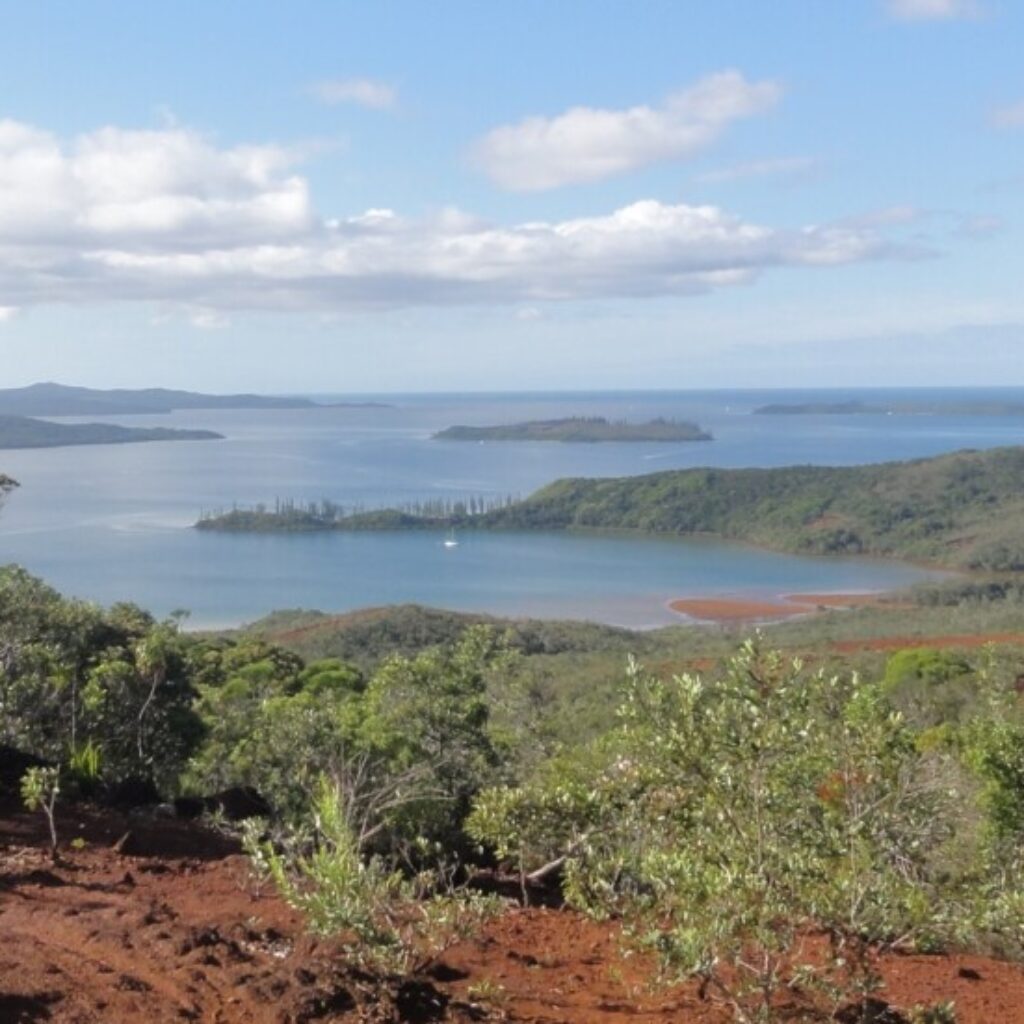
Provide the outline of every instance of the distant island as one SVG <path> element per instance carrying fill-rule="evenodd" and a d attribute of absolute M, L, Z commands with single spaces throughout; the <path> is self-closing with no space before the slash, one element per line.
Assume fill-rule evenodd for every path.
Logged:
<path fill-rule="evenodd" d="M 306 398 L 241 394 L 219 395 L 159 388 L 101 390 L 44 382 L 20 388 L 0 389 L 0 414 L 27 416 L 70 416 L 158 414 L 185 409 L 295 409 L 385 407 L 380 403 L 318 403 Z"/>
<path fill-rule="evenodd" d="M 155 441 L 182 441 L 222 439 L 223 435 L 212 431 L 163 428 L 138 428 L 100 423 L 63 424 L 22 416 L 0 415 L 0 449 L 44 448 L 79 445 L 114 444 Z"/>
<path fill-rule="evenodd" d="M 660 418 L 644 423 L 632 423 L 625 421 L 610 421 L 602 417 L 567 417 L 558 419 L 530 421 L 507 425 L 485 426 L 456 425 L 434 434 L 432 439 L 450 441 L 545 441 L 579 443 L 620 442 L 680 442 L 712 440 L 712 436 L 693 423 Z"/>
<path fill-rule="evenodd" d="M 815 402 L 795 404 L 769 404 L 753 410 L 753 415 L 916 415 L 985 416 L 1024 416 L 1024 404 L 993 401 L 951 402 L 901 402 L 886 404 L 875 404 L 853 400 L 841 402 Z"/>
<path fill-rule="evenodd" d="M 322 509 L 236 510 L 198 522 L 203 529 L 227 531 L 473 529 L 544 530 L 604 530 L 680 536 L 705 535 L 752 543 L 770 549 L 809 554 L 874 555 L 926 561 L 951 568 L 1014 572 L 1024 571 L 1024 447 L 1009 447 L 981 451 L 963 451 L 927 459 L 849 467 L 796 466 L 770 469 L 688 469 L 624 478 L 558 480 L 523 500 L 462 508 L 354 511 L 325 515 Z"/>

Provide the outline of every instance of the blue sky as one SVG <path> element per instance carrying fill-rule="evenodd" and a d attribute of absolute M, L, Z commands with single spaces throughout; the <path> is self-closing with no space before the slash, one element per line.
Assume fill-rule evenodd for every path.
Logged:
<path fill-rule="evenodd" d="M 0 3 L 0 385 L 52 379 L 98 386 L 164 385 L 223 390 L 338 391 L 914 384 L 1024 384 L 1024 4 L 1002 0 L 706 0 L 702 2 L 291 2 L 83 2 Z"/>

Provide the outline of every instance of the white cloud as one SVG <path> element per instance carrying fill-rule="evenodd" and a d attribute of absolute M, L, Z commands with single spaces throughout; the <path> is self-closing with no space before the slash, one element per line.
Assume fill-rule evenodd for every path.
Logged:
<path fill-rule="evenodd" d="M 507 225 L 492 224 L 457 209 L 443 209 L 427 219 L 409 220 L 386 207 L 346 217 L 323 218 L 313 211 L 306 180 L 294 172 L 295 154 L 273 146 L 221 147 L 184 128 L 136 133 L 108 127 L 66 143 L 31 126 L 0 121 L 0 302 L 5 308 L 52 303 L 151 301 L 164 310 L 178 308 L 198 327 L 218 328 L 234 310 L 294 310 L 324 313 L 421 305 L 506 303 L 529 308 L 543 301 L 639 296 L 678 296 L 746 283 L 775 266 L 829 266 L 902 255 L 870 226 L 854 223 L 783 229 L 747 222 L 714 206 L 670 205 L 649 198 L 598 216 Z"/>
<path fill-rule="evenodd" d="M 750 82 L 738 71 L 726 71 L 705 77 L 686 90 L 670 95 L 660 107 L 640 106 L 620 110 L 574 107 L 555 117 L 531 116 L 517 123 L 497 127 L 472 146 L 471 158 L 498 186 L 515 191 L 531 191 L 599 180 L 660 161 L 689 157 L 712 143 L 731 122 L 761 113 L 775 105 L 781 95 L 781 86 L 773 81 Z"/>
<path fill-rule="evenodd" d="M 325 80 L 313 84 L 310 88 L 311 94 L 323 103 L 330 105 L 353 104 L 371 109 L 379 110 L 392 109 L 397 103 L 398 97 L 397 90 L 392 86 L 383 82 L 365 78 Z"/>
<path fill-rule="evenodd" d="M 812 157 L 782 157 L 740 163 L 702 173 L 696 176 L 695 180 L 704 183 L 722 183 L 764 177 L 774 177 L 792 179 L 807 177 L 821 169 L 821 161 Z"/>
<path fill-rule="evenodd" d="M 981 12 L 981 6 L 974 0 L 887 0 L 886 7 L 890 16 L 899 20 L 910 21 L 949 20 L 978 17 Z"/>
<path fill-rule="evenodd" d="M 87 241 L 129 239 L 135 244 L 165 245 L 198 244 L 229 234 L 247 234 L 253 239 L 281 239 L 307 232 L 313 222 L 306 180 L 286 173 L 297 156 L 277 146 L 243 146 L 219 150 L 196 132 L 175 128 L 159 131 L 127 131 L 109 126 L 79 137 L 67 147 L 51 134 L 11 120 L 0 120 L 0 244 Z"/>
<path fill-rule="evenodd" d="M 994 126 L 1001 128 L 1019 128 L 1024 127 L 1024 100 L 1000 107 L 992 112 L 991 121 Z"/>

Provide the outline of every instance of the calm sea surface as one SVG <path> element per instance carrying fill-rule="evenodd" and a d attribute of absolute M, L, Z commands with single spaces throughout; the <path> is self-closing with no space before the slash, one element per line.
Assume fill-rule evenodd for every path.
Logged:
<path fill-rule="evenodd" d="M 129 598 L 159 614 L 189 608 L 192 626 L 237 624 L 278 608 L 302 607 L 341 610 L 402 601 L 500 613 L 586 618 L 641 627 L 679 620 L 665 606 L 672 597 L 735 594 L 769 596 L 794 591 L 876 590 L 906 584 L 927 575 L 912 567 L 861 559 L 811 559 L 761 552 L 737 545 L 700 541 L 524 534 L 465 535 L 453 550 L 434 534 L 222 535 L 189 529 L 201 511 L 284 498 L 319 499 L 370 506 L 440 497 L 523 495 L 561 476 L 622 476 L 700 465 L 729 467 L 864 463 L 932 455 L 956 449 L 1018 444 L 1024 440 L 1024 418 L 917 416 L 752 417 L 751 409 L 768 402 L 921 399 L 1024 401 L 1024 389 L 958 391 L 698 392 L 379 396 L 392 407 L 264 411 L 190 411 L 161 416 L 100 417 L 110 422 L 214 429 L 227 440 L 0 452 L 0 469 L 22 482 L 0 513 L 0 562 L 18 562 L 68 594 L 106 603 Z M 453 424 L 490 424 L 569 415 L 593 415 L 640 420 L 663 416 L 693 419 L 715 434 L 709 443 L 649 444 L 458 443 L 430 441 L 431 432 Z"/>

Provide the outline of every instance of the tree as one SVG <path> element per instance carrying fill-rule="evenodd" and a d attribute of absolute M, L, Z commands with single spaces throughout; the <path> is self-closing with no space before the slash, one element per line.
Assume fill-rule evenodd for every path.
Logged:
<path fill-rule="evenodd" d="M 18 566 L 0 568 L 0 741 L 60 764 L 73 759 L 90 746 L 100 754 L 103 774 L 109 782 L 130 775 L 148 776 L 168 786 L 175 784 L 183 762 L 199 738 L 197 721 L 191 709 L 194 694 L 185 654 L 188 644 L 174 619 L 160 623 L 133 605 L 116 605 L 106 613 L 94 605 L 66 599 Z"/>
<path fill-rule="evenodd" d="M 461 828 L 474 796 L 492 780 L 502 758 L 490 723 L 489 683 L 497 676 L 505 678 L 513 659 L 505 638 L 486 626 L 468 627 L 458 642 L 423 652 L 411 658 L 395 656 L 387 660 L 374 675 L 366 690 L 366 720 L 361 733 L 367 746 L 385 755 L 393 771 L 405 771 L 418 764 L 429 767 L 428 777 L 423 780 L 422 799 L 403 808 L 401 833 L 436 840 L 455 850 L 464 845 Z"/>
<path fill-rule="evenodd" d="M 408 658 L 394 655 L 367 681 L 356 668 L 333 658 L 303 666 L 281 658 L 263 643 L 204 653 L 199 710 L 207 734 L 202 749 L 189 765 L 188 782 L 201 790 L 248 784 L 263 793 L 286 824 L 293 827 L 308 819 L 321 780 L 326 778 L 342 795 L 347 823 L 361 847 L 403 859 L 426 857 L 424 841 L 456 853 L 467 846 L 461 827 L 474 795 L 495 776 L 502 752 L 491 730 L 488 688 L 511 658 L 503 641 L 487 628 L 472 628 L 457 642 Z"/>

